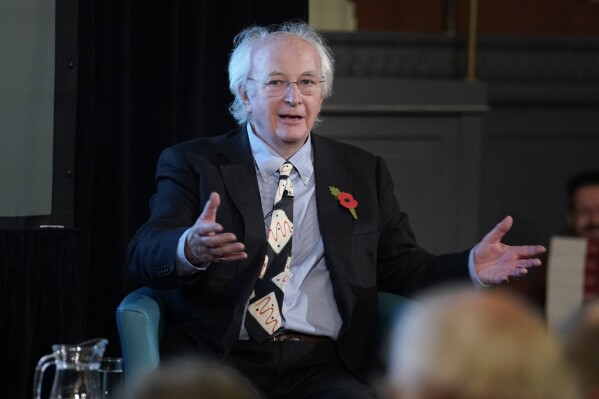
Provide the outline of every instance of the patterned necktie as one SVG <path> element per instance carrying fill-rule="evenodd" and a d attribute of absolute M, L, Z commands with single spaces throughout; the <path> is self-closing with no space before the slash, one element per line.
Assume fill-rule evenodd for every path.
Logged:
<path fill-rule="evenodd" d="M 265 258 L 249 304 L 245 322 L 245 326 L 251 338 L 258 342 L 262 342 L 270 337 L 281 328 L 284 319 L 281 313 L 286 282 L 291 276 L 290 270 L 293 224 L 293 187 L 289 176 L 294 167 L 291 163 L 285 162 L 281 167 L 279 181 L 272 212 L 270 225 L 267 235 L 267 249 Z"/>

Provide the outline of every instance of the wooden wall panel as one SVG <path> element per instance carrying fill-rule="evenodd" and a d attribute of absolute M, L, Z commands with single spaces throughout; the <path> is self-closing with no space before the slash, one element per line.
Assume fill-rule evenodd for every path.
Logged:
<path fill-rule="evenodd" d="M 395 0 L 355 0 L 356 10 L 356 15 L 358 22 L 358 29 L 363 30 L 408 31 L 441 32 L 445 29 L 445 0 L 425 0 L 417 1 Z"/>
<path fill-rule="evenodd" d="M 533 35 L 552 36 L 556 35 L 599 36 L 599 3 L 582 0 L 503 0 L 499 1 L 478 0 L 479 13 L 478 26 L 480 34 L 495 35 Z M 398 0 L 354 0 L 359 30 L 373 30 L 411 32 L 447 32 L 447 16 L 453 2 L 455 5 L 455 23 L 458 33 L 464 34 L 467 30 L 470 0 L 426 0 L 420 1 Z"/>
<path fill-rule="evenodd" d="M 562 104 L 516 104 L 516 97 L 512 100 L 493 105 L 484 122 L 484 151 L 482 195 L 482 226 L 490 226 L 504 214 L 512 214 L 517 221 L 506 241 L 513 243 L 534 242 L 548 244 L 551 235 L 560 233 L 565 228 L 565 214 L 567 209 L 566 184 L 569 177 L 582 170 L 590 168 L 599 168 L 599 129 L 599 103 L 580 104 L 576 106 L 568 105 L 567 100 Z"/>

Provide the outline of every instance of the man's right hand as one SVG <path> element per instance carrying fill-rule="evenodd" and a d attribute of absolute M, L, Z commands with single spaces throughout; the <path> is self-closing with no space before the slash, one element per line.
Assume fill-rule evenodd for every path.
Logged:
<path fill-rule="evenodd" d="M 243 243 L 237 241 L 236 236 L 232 233 L 222 232 L 223 228 L 220 224 L 216 223 L 216 215 L 220 202 L 220 197 L 218 193 L 212 192 L 201 214 L 195 223 L 188 232 L 185 244 L 185 256 L 190 263 L 195 264 L 215 263 L 245 259 L 248 257 Z"/>

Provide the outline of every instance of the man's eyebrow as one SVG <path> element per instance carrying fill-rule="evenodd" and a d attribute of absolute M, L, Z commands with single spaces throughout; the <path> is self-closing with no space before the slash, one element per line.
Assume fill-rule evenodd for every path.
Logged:
<path fill-rule="evenodd" d="M 320 77 L 320 75 L 312 71 L 307 71 L 300 74 L 299 77 Z M 267 77 L 268 78 L 279 76 L 282 77 L 286 77 L 286 74 L 285 74 L 281 72 L 273 71 L 268 74 Z"/>

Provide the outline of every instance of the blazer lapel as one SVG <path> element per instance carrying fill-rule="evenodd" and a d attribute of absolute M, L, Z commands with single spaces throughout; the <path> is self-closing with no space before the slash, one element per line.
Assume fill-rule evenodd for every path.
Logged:
<path fill-rule="evenodd" d="M 352 227 L 353 219 L 348 209 L 342 206 L 337 199 L 331 192 L 331 187 L 334 187 L 343 192 L 352 192 L 353 184 L 353 180 L 349 169 L 343 169 L 344 159 L 331 159 L 328 151 L 315 144 L 314 149 L 314 158 L 316 185 L 316 199 L 321 233 L 331 245 L 343 245 L 347 244 L 346 240 Z M 320 155 L 322 150 L 325 155 Z M 315 143 L 319 142 L 315 139 Z"/>
<path fill-rule="evenodd" d="M 222 153 L 228 161 L 222 164 L 220 168 L 224 184 L 230 199 L 239 210 L 244 222 L 245 239 L 245 243 L 265 241 L 265 236 L 260 194 L 256 178 L 255 168 L 246 129 L 242 128 L 238 133 L 229 138 L 222 148 Z"/>
<path fill-rule="evenodd" d="M 335 148 L 331 147 L 325 139 L 313 134 L 314 161 L 316 185 L 316 198 L 319 226 L 323 238 L 326 264 L 331 274 L 332 281 L 335 288 L 335 296 L 343 319 L 347 321 L 355 299 L 348 287 L 345 270 L 350 264 L 349 260 L 350 254 L 348 250 L 353 244 L 352 239 L 352 228 L 355 221 L 348 209 L 342 206 L 331 192 L 330 187 L 335 187 L 343 192 L 353 193 L 354 182 L 350 170 L 346 165 L 347 159 Z"/>

